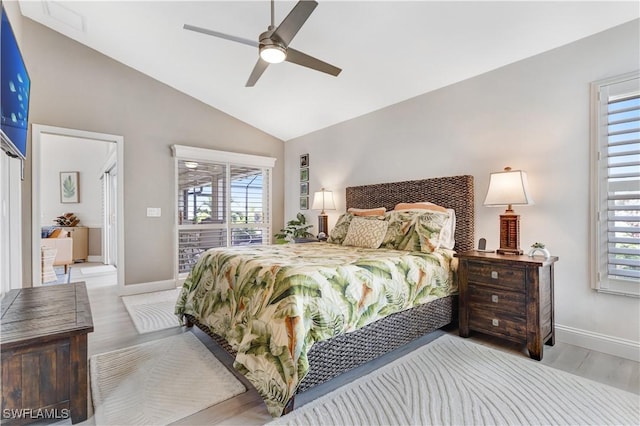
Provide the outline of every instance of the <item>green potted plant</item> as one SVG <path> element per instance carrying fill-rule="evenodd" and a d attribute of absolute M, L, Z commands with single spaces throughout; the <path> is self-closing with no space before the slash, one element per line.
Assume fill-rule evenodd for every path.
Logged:
<path fill-rule="evenodd" d="M 295 219 L 288 221 L 286 227 L 280 230 L 280 232 L 274 235 L 278 244 L 283 244 L 289 242 L 300 242 L 315 241 L 314 235 L 307 231 L 314 225 L 307 224 L 307 219 L 302 213 L 298 213 Z"/>

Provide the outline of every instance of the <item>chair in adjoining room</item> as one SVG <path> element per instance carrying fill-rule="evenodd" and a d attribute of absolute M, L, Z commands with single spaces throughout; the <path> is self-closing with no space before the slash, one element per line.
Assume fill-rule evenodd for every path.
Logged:
<path fill-rule="evenodd" d="M 66 231 L 63 237 L 43 238 L 41 240 L 41 247 L 44 248 L 56 249 L 57 253 L 52 266 L 64 266 L 64 270 L 65 274 L 68 273 L 69 265 L 74 264 L 73 255 L 73 239 L 67 236 Z"/>
<path fill-rule="evenodd" d="M 57 277 L 53 267 L 55 258 L 57 253 L 57 249 L 48 247 L 41 247 L 41 279 L 42 283 L 45 283 L 57 281 Z"/>

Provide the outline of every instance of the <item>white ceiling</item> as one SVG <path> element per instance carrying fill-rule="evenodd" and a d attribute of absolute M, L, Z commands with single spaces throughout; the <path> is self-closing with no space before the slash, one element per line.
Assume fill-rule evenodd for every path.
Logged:
<path fill-rule="evenodd" d="M 271 65 L 253 89 L 243 87 L 258 57 L 256 48 L 185 30 L 182 25 L 187 23 L 256 41 L 270 22 L 269 1 L 99 1 L 48 1 L 20 0 L 23 15 L 283 140 L 288 140 L 468 78 L 557 47 L 640 17 L 640 3 L 636 1 L 615 2 L 576 1 L 550 2 L 500 1 L 496 2 L 420 1 L 320 1 L 318 6 L 292 42 L 291 47 L 342 68 L 342 74 L 334 77 L 289 63 Z M 277 26 L 296 3 L 292 1 L 277 1 L 275 21 Z"/>

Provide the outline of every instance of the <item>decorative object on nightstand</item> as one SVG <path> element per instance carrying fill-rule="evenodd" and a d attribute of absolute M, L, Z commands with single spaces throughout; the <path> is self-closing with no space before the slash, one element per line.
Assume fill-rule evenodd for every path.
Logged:
<path fill-rule="evenodd" d="M 467 338 L 471 330 L 487 334 L 520 343 L 526 343 L 530 358 L 542 360 L 544 344 L 553 346 L 555 342 L 554 313 L 554 264 L 559 258 L 552 256 L 548 258 L 532 257 L 521 255 L 503 255 L 470 251 L 455 255 L 460 259 L 458 274 L 459 300 L 459 335 Z"/>
<path fill-rule="evenodd" d="M 318 225 L 318 234 L 317 238 L 322 241 L 327 240 L 328 230 L 328 217 L 325 210 L 335 210 L 335 206 L 332 194 L 332 191 L 329 191 L 322 187 L 321 190 L 314 193 L 314 198 L 312 206 L 312 210 L 322 210 L 318 217 L 319 224 Z"/>
<path fill-rule="evenodd" d="M 529 258 L 530 257 L 534 257 L 539 251 L 547 260 L 551 255 L 547 248 L 546 250 L 545 244 L 539 242 L 535 242 L 537 243 L 532 244 L 531 248 L 528 253 Z"/>
<path fill-rule="evenodd" d="M 519 170 L 513 170 L 509 167 L 505 167 L 504 171 L 500 172 L 491 173 L 489 186 L 485 200 L 483 205 L 494 207 L 503 206 L 507 206 L 506 211 L 500 217 L 500 247 L 496 252 L 500 254 L 509 254 L 520 255 L 524 253 L 520 248 L 520 216 L 514 213 L 512 205 L 530 205 L 535 204 L 529 194 L 527 176 L 526 172 Z"/>

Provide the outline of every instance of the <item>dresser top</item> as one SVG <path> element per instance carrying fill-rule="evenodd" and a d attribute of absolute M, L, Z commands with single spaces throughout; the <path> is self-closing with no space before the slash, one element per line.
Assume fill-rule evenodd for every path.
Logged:
<path fill-rule="evenodd" d="M 74 283 L 13 290 L 7 293 L 2 300 L 0 327 L 0 347 L 4 350 L 46 338 L 59 338 L 79 334 L 85 334 L 93 331 L 93 323 L 90 304 L 85 282 Z"/>
<path fill-rule="evenodd" d="M 483 260 L 492 262 L 509 263 L 521 263 L 539 266 L 543 266 L 551 264 L 559 260 L 558 256 L 550 256 L 548 259 L 543 256 L 535 256 L 531 257 L 527 255 L 502 255 L 502 254 L 483 252 L 473 250 L 468 252 L 457 253 L 455 256 L 462 259 L 477 260 Z"/>

